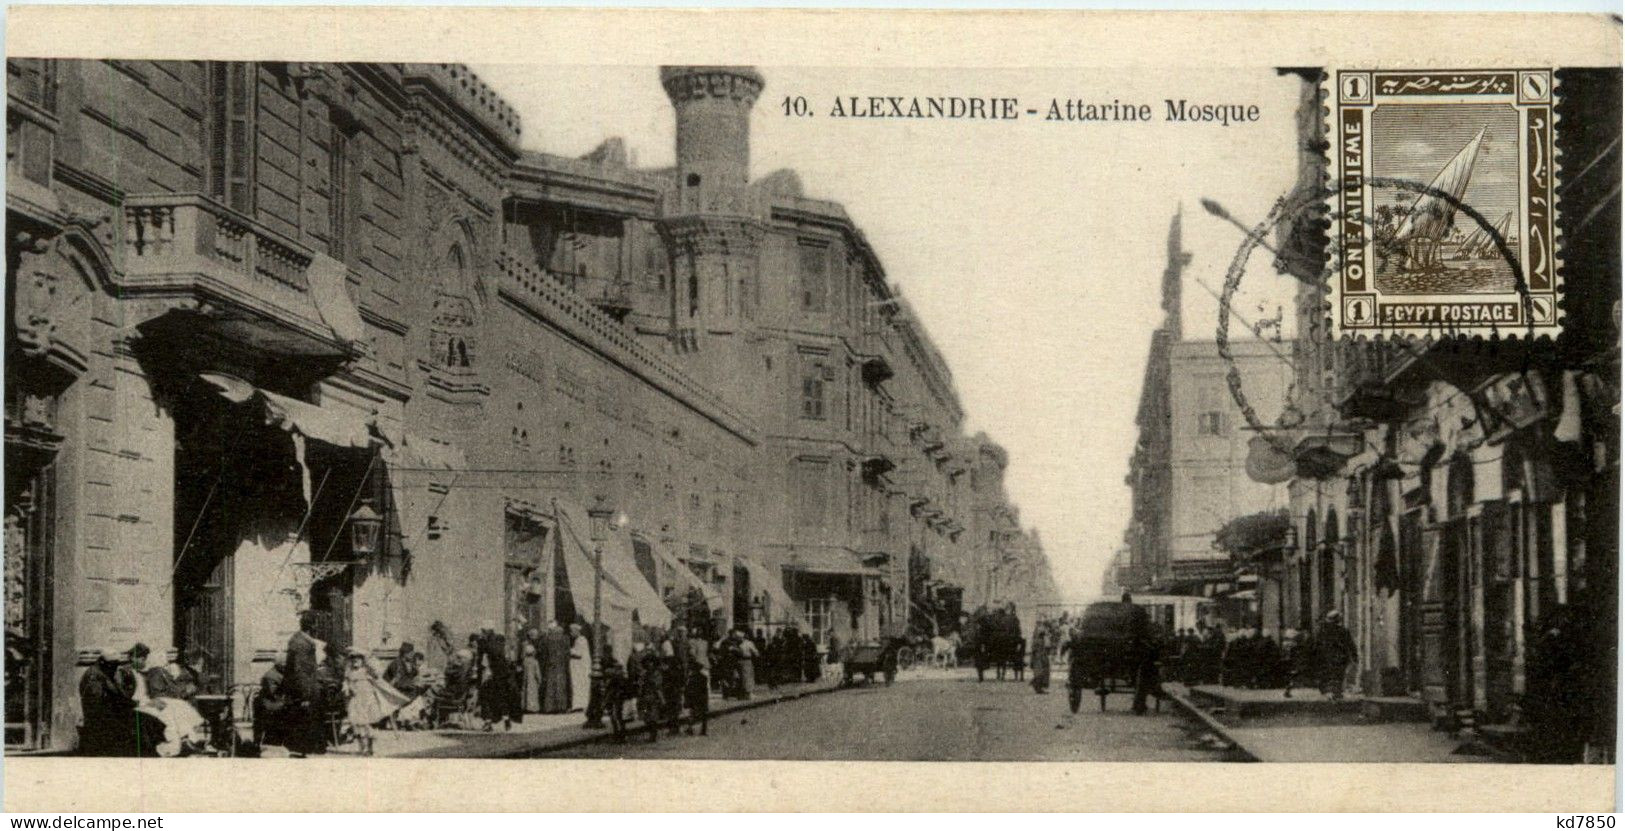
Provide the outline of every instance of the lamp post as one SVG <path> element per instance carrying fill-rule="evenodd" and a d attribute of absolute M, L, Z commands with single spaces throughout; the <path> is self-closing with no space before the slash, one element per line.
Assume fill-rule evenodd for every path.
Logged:
<path fill-rule="evenodd" d="M 597 495 L 592 507 L 587 510 L 590 521 L 589 537 L 593 545 L 593 581 L 592 646 L 592 677 L 599 699 L 603 702 L 603 659 L 604 645 L 602 619 L 602 590 L 604 545 L 613 529 L 618 526 L 616 515 L 606 496 Z M 589 714 L 589 725 L 602 725 L 602 706 Z"/>

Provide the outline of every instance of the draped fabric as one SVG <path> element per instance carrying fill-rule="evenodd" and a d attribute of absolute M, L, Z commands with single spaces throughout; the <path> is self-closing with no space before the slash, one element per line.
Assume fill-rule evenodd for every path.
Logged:
<path fill-rule="evenodd" d="M 713 611 L 723 608 L 724 602 L 721 596 L 712 585 L 698 576 L 663 545 L 656 544 L 651 547 L 656 554 L 677 576 L 677 581 L 690 588 L 698 590 L 705 599 L 708 607 Z"/>
<path fill-rule="evenodd" d="M 770 603 L 769 624 L 792 624 L 804 629 L 811 630 L 806 622 L 799 606 L 786 592 L 781 580 L 760 563 L 750 556 L 741 555 L 737 558 L 745 566 L 751 581 L 753 594 L 766 594 Z"/>
<path fill-rule="evenodd" d="M 617 655 L 628 655 L 634 621 L 645 626 L 669 626 L 671 614 L 656 591 L 637 568 L 628 532 L 623 529 L 610 534 L 603 544 L 602 619 L 611 627 L 610 636 Z M 561 542 L 570 588 L 577 607 L 585 613 L 591 609 L 594 589 L 593 544 L 590 540 L 590 524 L 584 507 L 562 500 L 556 500 Z"/>

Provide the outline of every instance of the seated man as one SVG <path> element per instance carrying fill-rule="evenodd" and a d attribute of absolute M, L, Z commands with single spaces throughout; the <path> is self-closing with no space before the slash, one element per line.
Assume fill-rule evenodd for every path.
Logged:
<path fill-rule="evenodd" d="M 260 680 L 260 689 L 253 706 L 254 743 L 261 746 L 283 744 L 282 731 L 280 722 L 287 705 L 287 699 L 282 687 L 284 672 L 284 659 L 279 657 L 272 667 L 267 670 Z"/>
<path fill-rule="evenodd" d="M 398 656 L 391 661 L 384 673 L 384 680 L 397 690 L 411 697 L 416 697 L 425 691 L 420 675 L 419 655 L 411 642 L 401 643 Z"/>
<path fill-rule="evenodd" d="M 79 690 L 83 720 L 79 750 L 84 756 L 115 756 L 142 755 L 135 726 L 137 716 L 133 685 L 126 685 L 120 671 L 123 655 L 115 650 L 103 650 L 97 662 L 85 671 L 80 680 Z"/>

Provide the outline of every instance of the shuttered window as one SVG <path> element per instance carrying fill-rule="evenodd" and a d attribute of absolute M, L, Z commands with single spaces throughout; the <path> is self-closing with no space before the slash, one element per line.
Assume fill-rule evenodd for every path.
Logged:
<path fill-rule="evenodd" d="M 205 123 L 205 145 L 208 153 L 206 182 L 209 195 L 240 213 L 251 214 L 254 209 L 254 160 L 255 64 L 242 62 L 209 62 L 206 71 L 207 113 Z"/>
<path fill-rule="evenodd" d="M 822 312 L 826 310 L 828 289 L 827 280 L 827 267 L 828 249 L 822 245 L 802 243 L 799 250 L 799 260 L 801 307 L 803 311 L 814 312 Z"/>
<path fill-rule="evenodd" d="M 329 190 L 328 217 L 329 255 L 342 262 L 349 262 L 355 259 L 358 252 L 359 199 L 361 190 L 362 144 L 359 136 L 352 126 L 335 116 L 332 123 L 329 141 Z"/>

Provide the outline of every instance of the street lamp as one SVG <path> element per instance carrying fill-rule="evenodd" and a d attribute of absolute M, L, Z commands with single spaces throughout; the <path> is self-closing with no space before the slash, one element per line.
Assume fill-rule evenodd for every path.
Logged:
<path fill-rule="evenodd" d="M 352 553 L 357 560 L 368 557 L 377 551 L 383 517 L 371 508 L 370 500 L 363 500 L 361 504 L 348 518 Z"/>
<path fill-rule="evenodd" d="M 595 497 L 594 505 L 587 510 L 590 521 L 589 535 L 594 547 L 594 580 L 592 630 L 592 674 L 600 690 L 600 700 L 603 701 L 602 678 L 603 665 L 602 590 L 604 545 L 612 531 L 619 527 L 621 520 L 616 514 L 607 497 L 600 494 Z M 588 724 L 602 725 L 602 715 L 600 707 Z"/>

